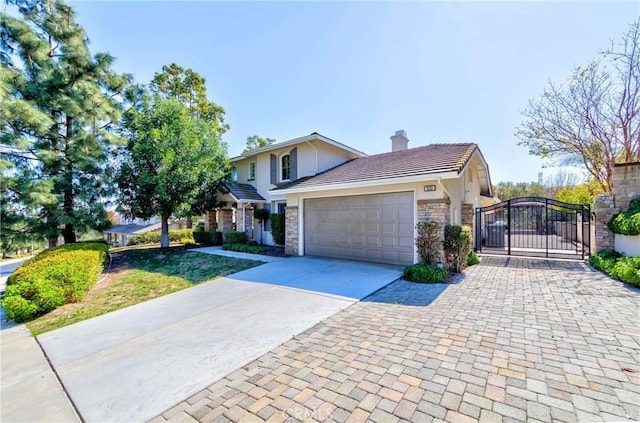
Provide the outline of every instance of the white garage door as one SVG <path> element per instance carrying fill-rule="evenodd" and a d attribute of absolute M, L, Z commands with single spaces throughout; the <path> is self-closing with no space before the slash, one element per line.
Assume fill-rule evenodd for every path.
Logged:
<path fill-rule="evenodd" d="M 308 199 L 304 201 L 304 254 L 336 258 L 404 265 L 412 264 L 414 253 L 414 207 L 413 192 Z"/>

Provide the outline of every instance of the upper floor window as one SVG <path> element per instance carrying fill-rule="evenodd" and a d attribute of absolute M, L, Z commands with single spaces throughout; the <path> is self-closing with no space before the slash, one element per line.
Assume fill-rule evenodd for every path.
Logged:
<path fill-rule="evenodd" d="M 290 178 L 291 167 L 290 166 L 290 156 L 291 155 L 287 154 L 281 157 L 281 180 L 289 180 Z"/>
<path fill-rule="evenodd" d="M 231 177 L 232 181 L 237 182 L 238 176 L 237 172 L 237 168 L 234 166 L 231 171 Z"/>
<path fill-rule="evenodd" d="M 250 162 L 249 165 L 249 171 L 248 178 L 249 180 L 253 180 L 255 179 L 256 171 L 256 163 L 254 162 Z"/>

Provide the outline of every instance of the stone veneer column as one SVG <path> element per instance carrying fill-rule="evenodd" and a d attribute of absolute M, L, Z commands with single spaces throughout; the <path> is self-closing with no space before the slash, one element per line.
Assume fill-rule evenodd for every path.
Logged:
<path fill-rule="evenodd" d="M 444 226 L 450 223 L 450 199 L 440 199 L 436 200 L 417 200 L 417 222 L 425 222 L 430 221 L 438 223 L 440 227 L 439 232 L 440 247 L 439 256 L 439 261 L 444 261 L 444 251 L 442 247 L 444 240 Z"/>
<path fill-rule="evenodd" d="M 462 204 L 461 224 L 473 228 L 473 219 L 474 209 L 473 204 Z"/>
<path fill-rule="evenodd" d="M 244 211 L 244 222 L 245 226 L 244 231 L 246 233 L 247 239 L 248 241 L 253 239 L 253 209 L 251 208 L 245 208 Z"/>
<path fill-rule="evenodd" d="M 600 195 L 595 198 L 594 202 L 595 224 L 595 250 L 596 252 L 603 249 L 614 249 L 614 234 L 608 229 L 608 223 L 614 214 L 618 213 L 619 209 L 614 206 L 614 197 L 610 195 Z"/>
<path fill-rule="evenodd" d="M 230 209 L 219 209 L 219 229 L 224 235 L 224 233 L 232 231 L 233 227 L 233 211 Z"/>
<path fill-rule="evenodd" d="M 216 231 L 217 229 L 217 211 L 215 210 L 210 210 L 205 213 L 204 226 L 204 230 L 207 231 Z"/>
<path fill-rule="evenodd" d="M 298 217 L 298 206 L 289 206 L 285 208 L 285 254 L 295 256 L 299 254 L 299 247 L 298 226 L 299 222 Z"/>

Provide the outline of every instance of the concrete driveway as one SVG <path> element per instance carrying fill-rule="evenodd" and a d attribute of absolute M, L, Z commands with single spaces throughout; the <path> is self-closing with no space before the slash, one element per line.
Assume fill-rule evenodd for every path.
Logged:
<path fill-rule="evenodd" d="M 86 422 L 125 421 L 144 421 L 155 416 L 181 400 L 199 391 L 300 333 L 398 278 L 402 274 L 399 267 L 334 260 L 301 257 L 277 260 L 237 274 L 47 333 L 37 337 L 82 417 Z"/>

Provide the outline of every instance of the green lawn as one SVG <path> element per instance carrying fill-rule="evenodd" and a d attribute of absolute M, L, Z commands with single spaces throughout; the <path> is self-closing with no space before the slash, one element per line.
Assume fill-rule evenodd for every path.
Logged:
<path fill-rule="evenodd" d="M 258 261 L 239 259 L 187 251 L 184 247 L 172 247 L 166 250 L 156 247 L 112 249 L 113 262 L 108 276 L 93 287 L 81 302 L 65 305 L 26 324 L 34 336 L 36 335 L 87 319 L 190 287 L 202 282 L 231 274 L 262 264 Z"/>

